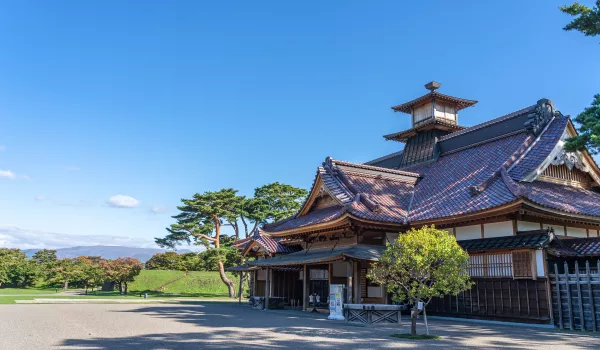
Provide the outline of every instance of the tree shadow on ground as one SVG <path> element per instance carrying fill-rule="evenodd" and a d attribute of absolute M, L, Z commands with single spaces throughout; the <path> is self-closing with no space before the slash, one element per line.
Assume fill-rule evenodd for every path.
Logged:
<path fill-rule="evenodd" d="M 308 317 L 301 313 L 295 314 L 261 311 L 238 305 L 210 303 L 200 306 L 148 306 L 115 312 L 139 313 L 151 317 L 190 324 L 196 326 L 197 332 L 189 333 L 155 333 L 129 337 L 111 338 L 69 339 L 60 344 L 65 347 L 102 349 L 117 348 L 176 349 L 199 348 L 355 348 L 367 349 L 395 347 L 409 348 L 416 347 L 456 348 L 475 347 L 512 349 L 535 348 L 542 346 L 558 347 L 568 345 L 584 348 L 597 348 L 600 338 L 594 334 L 578 332 L 563 332 L 552 329 L 537 328 L 525 326 L 521 327 L 475 323 L 457 322 L 446 320 L 430 320 L 430 333 L 442 336 L 441 340 L 419 341 L 391 338 L 392 333 L 408 333 L 409 321 L 404 321 L 402 327 L 388 328 L 377 328 L 355 327 L 339 321 L 331 321 L 321 318 Z M 419 325 L 420 332 L 424 332 L 424 325 Z"/>

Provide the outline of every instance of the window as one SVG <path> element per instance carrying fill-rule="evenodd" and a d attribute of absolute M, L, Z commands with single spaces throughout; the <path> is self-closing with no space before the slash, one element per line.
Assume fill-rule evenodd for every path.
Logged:
<path fill-rule="evenodd" d="M 511 253 L 500 253 L 498 254 L 481 254 L 471 255 L 469 258 L 469 265 L 468 272 L 470 276 L 475 277 L 512 277 L 512 258 Z"/>
<path fill-rule="evenodd" d="M 514 277 L 533 277 L 532 270 L 532 266 L 531 251 L 525 251 L 523 252 L 514 252 L 512 253 L 514 264 Z"/>
<path fill-rule="evenodd" d="M 471 277 L 503 277 L 526 278 L 534 278 L 533 272 L 532 251 L 520 251 L 518 252 L 513 252 L 490 254 L 474 254 L 469 256 L 469 263 L 468 272 Z"/>

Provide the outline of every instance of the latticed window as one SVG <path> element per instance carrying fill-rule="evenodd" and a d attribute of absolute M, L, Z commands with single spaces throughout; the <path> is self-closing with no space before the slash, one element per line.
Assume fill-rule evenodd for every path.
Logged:
<path fill-rule="evenodd" d="M 489 254 L 474 254 L 469 256 L 469 265 L 468 272 L 471 277 L 502 277 L 529 278 L 533 277 L 531 251 L 523 251 L 521 252 L 512 252 Z"/>
<path fill-rule="evenodd" d="M 512 252 L 514 264 L 514 277 L 533 277 L 532 270 L 531 251 L 527 251 L 523 252 Z"/>
<path fill-rule="evenodd" d="M 469 275 L 473 277 L 512 277 L 512 257 L 510 253 L 499 253 L 497 254 L 481 254 L 471 255 L 469 259 Z"/>

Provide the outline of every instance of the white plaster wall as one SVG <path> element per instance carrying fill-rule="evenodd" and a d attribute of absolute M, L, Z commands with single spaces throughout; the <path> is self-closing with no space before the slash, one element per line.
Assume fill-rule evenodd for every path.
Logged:
<path fill-rule="evenodd" d="M 567 236 L 572 237 L 587 237 L 586 229 L 580 228 L 571 227 L 567 227 Z"/>
<path fill-rule="evenodd" d="M 562 225 L 548 224 L 543 224 L 543 228 L 546 229 L 552 227 L 554 230 L 555 235 L 560 236 L 564 236 L 564 228 Z"/>
<path fill-rule="evenodd" d="M 308 244 L 304 243 L 304 249 L 307 249 L 307 247 L 310 247 L 310 249 L 321 248 L 326 248 L 336 246 L 342 246 L 353 245 L 357 244 L 357 238 L 355 237 L 350 237 L 346 238 L 341 238 L 338 240 L 330 240 L 319 242 L 315 242 L 311 244 Z"/>
<path fill-rule="evenodd" d="M 464 240 L 481 238 L 481 226 L 479 225 L 471 225 L 473 226 L 456 227 L 456 239 L 459 240 Z"/>
<path fill-rule="evenodd" d="M 494 223 L 484 224 L 484 238 L 489 238 L 507 236 L 513 236 L 513 230 L 512 221 L 506 221 L 504 222 L 500 222 Z"/>
<path fill-rule="evenodd" d="M 538 230 L 540 229 L 540 224 L 538 223 L 523 221 L 517 221 L 517 230 L 519 231 Z"/>
<path fill-rule="evenodd" d="M 537 276 L 540 277 L 545 277 L 544 265 L 545 263 L 543 252 L 542 250 L 536 250 L 535 253 L 537 272 Z"/>

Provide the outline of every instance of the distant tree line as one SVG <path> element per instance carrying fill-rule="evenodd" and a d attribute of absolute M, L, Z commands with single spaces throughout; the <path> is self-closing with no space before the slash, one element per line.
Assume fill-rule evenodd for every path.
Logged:
<path fill-rule="evenodd" d="M 87 291 L 101 286 L 106 282 L 114 282 L 119 289 L 121 294 L 126 294 L 128 289 L 128 283 L 133 281 L 142 269 L 142 263 L 136 258 L 120 258 L 112 260 L 108 260 L 95 256 L 81 256 L 73 259 L 68 258 L 58 259 L 55 250 L 44 249 L 37 252 L 30 258 L 19 249 L 0 248 L 0 288 L 7 287 L 25 288 L 34 286 L 51 287 L 66 289 L 72 286 L 83 288 Z"/>

